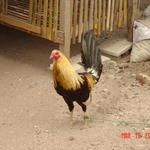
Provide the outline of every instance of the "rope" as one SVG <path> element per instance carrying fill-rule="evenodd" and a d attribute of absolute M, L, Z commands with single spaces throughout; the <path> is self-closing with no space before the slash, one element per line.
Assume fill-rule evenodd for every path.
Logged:
<path fill-rule="evenodd" d="M 118 120 L 119 121 L 115 120 L 111 120 L 103 118 L 101 118 L 91 117 L 90 120 L 104 121 L 115 123 L 117 123 L 129 125 L 141 125 L 150 126 L 150 123 L 138 122 L 122 121 Z"/>

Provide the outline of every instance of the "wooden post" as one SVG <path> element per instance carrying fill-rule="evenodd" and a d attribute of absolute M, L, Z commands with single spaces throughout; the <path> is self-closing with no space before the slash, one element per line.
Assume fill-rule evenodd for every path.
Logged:
<path fill-rule="evenodd" d="M 70 57 L 70 53 L 71 37 L 71 16 L 69 15 L 73 14 L 70 12 L 72 11 L 71 8 L 71 1 L 69 0 L 60 0 L 60 26 L 61 24 L 60 29 L 61 30 L 64 32 L 64 43 L 62 44 L 60 44 L 59 48 L 68 58 Z"/>
<path fill-rule="evenodd" d="M 136 4 L 137 0 L 128 0 L 128 16 L 127 20 L 128 34 L 128 40 L 132 42 L 133 40 L 133 29 L 134 21 L 136 14 Z"/>

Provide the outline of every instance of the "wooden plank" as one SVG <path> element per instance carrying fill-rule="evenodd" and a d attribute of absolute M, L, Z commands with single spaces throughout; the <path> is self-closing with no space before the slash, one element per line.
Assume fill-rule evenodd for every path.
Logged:
<path fill-rule="evenodd" d="M 97 25 L 98 21 L 97 23 L 98 19 L 97 18 L 98 14 L 97 9 L 98 5 L 97 4 L 97 0 L 95 0 L 94 7 L 94 31 L 95 35 L 97 32 L 97 28 L 98 24 Z"/>
<path fill-rule="evenodd" d="M 42 0 L 39 0 L 38 3 L 38 10 L 37 21 L 37 25 L 40 26 L 41 26 L 41 22 L 42 8 Z"/>
<path fill-rule="evenodd" d="M 47 31 L 47 21 L 48 7 L 48 0 L 44 0 L 44 6 L 43 19 L 42 32 L 42 36 L 44 37 L 48 37 L 46 36 L 47 34 L 46 35 Z"/>
<path fill-rule="evenodd" d="M 106 21 L 106 0 L 103 0 L 103 7 L 102 11 L 103 9 L 102 16 L 102 31 L 105 31 L 106 27 L 105 29 Z"/>
<path fill-rule="evenodd" d="M 74 0 L 70 0 L 71 2 L 71 10 L 72 10 L 70 15 L 70 19 L 71 29 L 70 34 L 71 32 L 71 40 L 73 36 L 73 13 L 74 15 L 73 11 L 74 5 Z"/>
<path fill-rule="evenodd" d="M 2 0 L 2 12 L 4 15 L 4 0 Z"/>
<path fill-rule="evenodd" d="M 1 0 L 0 3 L 0 14 L 3 13 L 4 13 L 4 0 Z"/>
<path fill-rule="evenodd" d="M 33 13 L 33 0 L 30 0 L 29 3 L 29 23 L 33 24 L 32 23 L 33 15 L 32 17 Z"/>
<path fill-rule="evenodd" d="M 102 0 L 99 0 L 98 7 L 98 34 L 101 34 L 101 30 L 102 18 Z"/>
<path fill-rule="evenodd" d="M 127 9 L 127 0 L 124 0 L 124 23 L 126 26 L 127 22 L 127 12 L 128 14 Z"/>
<path fill-rule="evenodd" d="M 107 14 L 106 27 L 107 32 L 108 31 L 110 26 L 110 20 L 111 6 L 111 0 L 108 0 Z"/>
<path fill-rule="evenodd" d="M 8 0 L 5 0 L 5 14 L 7 14 L 8 10 Z"/>
<path fill-rule="evenodd" d="M 113 31 L 113 27 L 114 19 L 114 12 L 115 4 L 115 0 L 112 0 L 111 15 L 110 27 L 110 31 Z"/>
<path fill-rule="evenodd" d="M 53 33 L 52 28 L 52 20 L 53 18 L 52 17 L 53 13 L 52 15 L 53 10 L 52 12 L 53 6 L 53 1 L 51 0 L 49 2 L 49 16 L 48 29 L 47 38 L 50 40 L 52 40 L 52 31 Z"/>
<path fill-rule="evenodd" d="M 33 11 L 33 20 L 32 24 L 35 25 L 36 25 L 37 17 L 37 0 L 34 0 Z"/>
<path fill-rule="evenodd" d="M 118 13 L 119 5 L 119 0 L 116 0 L 114 14 L 114 21 L 115 19 L 114 24 L 114 29 L 116 29 L 118 24 L 118 19 L 119 21 L 118 17 Z"/>
<path fill-rule="evenodd" d="M 71 17 L 70 17 L 72 9 L 71 11 L 71 1 L 69 0 L 61 0 L 60 3 L 60 25 L 61 23 L 60 29 L 63 33 L 64 31 L 64 43 L 59 45 L 60 50 L 69 58 L 70 56 L 70 48 L 71 40 L 71 36 L 70 32 L 71 28 L 72 24 L 71 26 L 71 20 L 70 22 Z"/>
<path fill-rule="evenodd" d="M 94 0 L 93 0 L 89 2 L 91 3 L 90 4 L 89 17 L 89 29 L 93 29 L 94 25 L 93 21 L 94 19 L 93 20 L 94 10 Z"/>
<path fill-rule="evenodd" d="M 118 27 L 121 27 L 122 26 L 123 14 L 123 9 L 122 11 L 123 4 L 123 0 L 120 0 L 119 9 L 119 18 Z"/>
<path fill-rule="evenodd" d="M 79 29 L 78 27 L 79 33 L 78 38 L 78 42 L 81 42 L 81 38 L 83 31 L 83 9 L 84 1 L 82 0 L 80 0 L 80 5 L 79 18 Z"/>
<path fill-rule="evenodd" d="M 117 57 L 119 57 L 123 54 L 126 53 L 130 48 L 131 50 L 132 44 L 132 42 L 129 42 L 126 38 L 125 34 L 123 33 L 119 34 L 121 33 L 117 33 L 114 37 L 107 39 L 99 45 L 100 49 L 101 49 L 102 53 L 110 55 Z"/>
<path fill-rule="evenodd" d="M 127 21 L 128 26 L 127 24 L 128 30 L 128 40 L 132 42 L 133 40 L 133 27 L 135 16 L 136 15 L 135 8 L 136 0 L 128 0 L 128 16 L 127 20 L 128 22 Z"/>
<path fill-rule="evenodd" d="M 73 34 L 72 41 L 74 45 L 76 42 L 76 35 L 77 25 L 78 11 L 78 0 L 75 0 L 74 7 L 74 11 L 73 15 L 74 13 L 73 22 Z"/>
<path fill-rule="evenodd" d="M 40 27 L 35 26 L 21 21 L 19 20 L 14 19 L 14 18 L 3 15 L 2 14 L 0 18 L 1 22 L 3 22 L 9 24 L 16 27 L 21 28 L 29 32 L 33 32 L 37 34 L 40 34 L 41 32 L 41 31 Z"/>
<path fill-rule="evenodd" d="M 54 40 L 58 39 L 57 38 L 58 22 L 58 7 L 59 3 L 58 0 L 55 0 L 54 3 L 54 9 L 53 7 L 54 11 L 54 23 L 53 27 L 54 33 Z"/>
<path fill-rule="evenodd" d="M 89 0 L 84 0 L 84 31 L 85 33 L 88 29 L 88 4 Z"/>

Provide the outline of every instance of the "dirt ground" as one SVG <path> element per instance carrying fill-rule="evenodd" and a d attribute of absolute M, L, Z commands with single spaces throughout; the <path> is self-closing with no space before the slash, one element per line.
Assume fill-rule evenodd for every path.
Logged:
<path fill-rule="evenodd" d="M 135 74 L 143 72 L 142 73 L 150 75 L 150 62 L 132 64 L 128 63 L 129 57 L 117 60 L 116 63 L 111 61 L 104 64 L 104 69 L 100 81 L 93 90 L 93 102 L 88 108 L 90 119 L 84 124 L 82 111 L 78 105 L 76 105 L 74 113 L 74 121 L 72 126 L 70 123 L 68 109 L 62 98 L 58 95 L 56 93 L 53 87 L 49 67 L 49 58 L 50 50 L 59 46 L 46 40 L 36 37 L 14 30 L 0 26 L 0 150 L 145 150 L 149 148 L 150 138 L 148 138 L 146 134 L 150 133 L 150 87 L 147 85 L 141 85 L 135 78 Z M 122 137 L 125 133 L 129 133 L 131 137 L 126 138 Z M 137 133 L 143 136 L 139 140 L 136 136 Z M 124 70 L 120 65 L 126 64 Z M 77 47 L 72 47 L 73 52 Z"/>

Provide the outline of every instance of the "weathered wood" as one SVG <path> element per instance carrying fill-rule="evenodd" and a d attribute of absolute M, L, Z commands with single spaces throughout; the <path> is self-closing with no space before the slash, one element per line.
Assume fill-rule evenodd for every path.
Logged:
<path fill-rule="evenodd" d="M 33 24 L 32 23 L 32 19 L 33 13 L 33 1 L 31 0 L 29 2 L 29 23 Z"/>
<path fill-rule="evenodd" d="M 71 30 L 71 20 L 70 22 L 71 16 L 70 18 L 71 10 L 71 1 L 69 0 L 61 0 L 60 3 L 60 13 L 61 11 L 60 18 L 60 31 L 61 29 L 64 33 L 64 43 L 59 45 L 60 50 L 69 58 L 70 56 L 70 52 L 71 36 L 70 32 Z"/>
<path fill-rule="evenodd" d="M 35 34 L 39 33 L 38 36 L 51 40 L 56 43 L 60 43 L 65 42 L 59 47 L 69 56 L 70 43 L 71 39 L 75 44 L 81 42 L 81 38 L 83 33 L 91 29 L 96 29 L 95 32 L 97 34 L 101 34 L 102 32 L 111 31 L 115 30 L 117 27 L 121 27 L 127 24 L 127 14 L 131 14 L 127 8 L 127 1 L 131 2 L 134 0 L 23 0 L 0 0 L 2 4 L 1 9 L 2 13 L 1 14 L 5 16 L 7 12 L 7 15 L 15 20 L 11 25 L 14 25 L 16 21 L 18 27 L 18 21 L 22 22 L 18 28 L 21 29 L 23 25 L 21 24 L 24 22 L 28 24 L 33 25 L 32 28 L 27 31 L 28 26 L 24 27 L 26 32 L 30 32 L 35 31 Z M 140 5 L 140 0 L 135 0 L 133 12 L 137 15 Z M 1 23 L 2 21 L 0 17 Z M 58 34 L 61 32 L 62 34 Z M 33 28 L 34 25 L 34 30 Z"/>
<path fill-rule="evenodd" d="M 110 16 L 111 10 L 111 0 L 108 0 L 108 4 L 107 13 L 106 26 L 106 30 L 109 30 L 110 24 L 110 18 L 111 14 Z"/>
<path fill-rule="evenodd" d="M 4 15 L 5 5 L 4 0 L 1 1 L 2 3 L 1 7 L 2 5 L 2 12 Z"/>
<path fill-rule="evenodd" d="M 94 9 L 94 30 L 95 34 L 96 34 L 98 26 L 98 12 L 97 11 L 98 7 L 98 3 L 97 2 L 99 1 L 95 0 Z"/>
<path fill-rule="evenodd" d="M 92 0 L 91 2 L 90 0 L 90 4 L 89 17 L 89 29 L 93 29 L 93 16 L 94 12 L 93 14 L 94 10 L 94 0 Z"/>
<path fill-rule="evenodd" d="M 78 42 L 81 42 L 81 38 L 83 31 L 83 9 L 84 1 L 82 0 L 80 0 L 80 8 L 79 13 L 80 11 L 79 20 L 79 29 L 78 27 L 79 33 L 78 38 Z"/>
<path fill-rule="evenodd" d="M 85 3 L 84 8 L 84 30 L 83 30 L 85 33 L 88 29 L 88 6 L 89 0 L 84 0 L 84 5 Z"/>
<path fill-rule="evenodd" d="M 106 27 L 105 28 L 106 22 L 106 0 L 103 0 L 103 4 L 102 9 L 103 9 L 102 22 L 102 30 L 105 31 Z"/>
<path fill-rule="evenodd" d="M 40 26 L 41 26 L 41 22 L 42 8 L 42 0 L 39 0 L 38 5 L 38 10 L 37 21 L 37 25 Z"/>
<path fill-rule="evenodd" d="M 52 11 L 53 5 L 53 1 L 51 0 L 49 3 L 49 20 L 48 29 L 47 38 L 50 40 L 52 40 L 52 31 L 53 33 L 52 28 Z"/>
<path fill-rule="evenodd" d="M 47 22 L 48 8 L 48 0 L 44 0 L 44 10 L 43 19 L 42 32 L 42 36 L 45 37 L 46 37 L 47 33 L 46 35 L 47 31 Z"/>
<path fill-rule="evenodd" d="M 119 0 L 115 0 L 115 4 L 114 17 L 114 27 L 112 28 L 116 29 L 118 24 L 119 17 L 118 13 L 119 9 Z"/>
<path fill-rule="evenodd" d="M 101 30 L 102 18 L 102 0 L 98 0 L 98 34 L 101 34 Z"/>
<path fill-rule="evenodd" d="M 9 17 L 5 15 L 1 15 L 0 20 L 5 23 L 9 24 L 16 27 L 21 28 L 29 32 L 33 32 L 37 34 L 40 34 L 41 32 L 41 31 L 40 27 L 37 27 L 28 23 L 22 22 L 24 21 L 17 20 L 13 18 Z"/>
<path fill-rule="evenodd" d="M 57 40 L 57 36 L 58 24 L 58 7 L 59 3 L 58 0 L 55 0 L 54 3 L 54 41 Z"/>
<path fill-rule="evenodd" d="M 34 0 L 33 7 L 34 5 L 33 10 L 33 20 L 32 24 L 35 25 L 36 25 L 37 19 L 37 0 Z"/>
<path fill-rule="evenodd" d="M 5 4 L 5 13 L 7 16 L 8 8 L 8 0 L 4 0 L 6 1 Z"/>
<path fill-rule="evenodd" d="M 127 22 L 127 0 L 124 0 L 124 24 L 128 23 Z"/>
<path fill-rule="evenodd" d="M 111 16 L 110 27 L 110 31 L 113 31 L 113 27 L 114 17 L 114 10 L 115 4 L 115 0 L 112 0 L 112 5 L 111 12 Z"/>
<path fill-rule="evenodd" d="M 122 10 L 123 4 L 123 0 L 120 0 L 119 7 L 119 18 L 118 27 L 121 27 L 122 26 L 123 14 L 123 8 Z"/>
<path fill-rule="evenodd" d="M 136 8 L 135 10 L 137 0 L 128 0 L 128 21 L 127 19 L 128 23 L 127 21 L 128 33 L 128 39 L 129 41 L 133 41 L 133 29 L 134 21 L 136 14 Z"/>
<path fill-rule="evenodd" d="M 78 0 L 75 0 L 74 6 L 74 10 L 73 21 L 73 34 L 72 41 L 74 45 L 76 42 L 76 35 L 77 27 L 77 23 L 78 15 L 77 17 L 78 13 Z"/>

